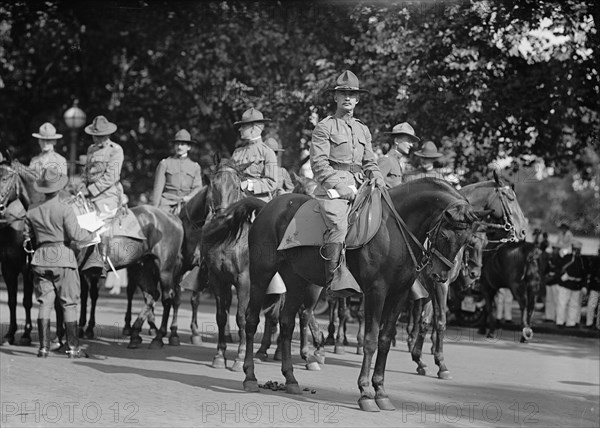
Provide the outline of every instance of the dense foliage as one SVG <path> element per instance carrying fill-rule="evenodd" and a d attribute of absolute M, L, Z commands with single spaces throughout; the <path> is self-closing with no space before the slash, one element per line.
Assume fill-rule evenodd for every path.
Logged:
<path fill-rule="evenodd" d="M 598 152 L 599 36 L 596 24 L 599 6 L 592 0 L 540 1 L 533 0 L 418 2 L 270 2 L 110 1 L 0 2 L 0 21 L 0 142 L 11 147 L 17 157 L 25 161 L 38 150 L 30 134 L 47 119 L 69 136 L 61 116 L 76 97 L 89 118 L 101 113 L 120 126 L 116 136 L 126 152 L 126 177 L 135 193 L 148 190 L 157 161 L 169 153 L 168 141 L 179 128 L 187 128 L 201 143 L 195 154 L 206 168 L 213 152 L 231 153 L 239 137 L 233 124 L 250 105 L 258 108 L 275 121 L 266 132 L 279 138 L 286 149 L 283 164 L 293 169 L 298 166 L 301 138 L 311 127 L 307 117 L 314 110 L 322 117 L 332 110 L 324 91 L 344 68 L 352 69 L 371 93 L 361 99 L 356 114 L 370 126 L 376 146 L 388 143 L 381 133 L 404 119 L 412 123 L 420 136 L 444 146 L 448 161 L 463 171 L 465 181 L 476 181 L 487 174 L 490 161 L 511 156 L 515 168 L 539 157 L 559 175 L 578 173 L 578 178 L 598 189 L 598 175 L 585 150 Z M 80 133 L 79 151 L 83 153 L 90 140 Z"/>

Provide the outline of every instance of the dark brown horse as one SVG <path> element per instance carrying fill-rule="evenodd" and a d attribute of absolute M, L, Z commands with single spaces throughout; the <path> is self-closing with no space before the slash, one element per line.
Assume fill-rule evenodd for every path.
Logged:
<path fill-rule="evenodd" d="M 106 252 L 116 269 L 127 267 L 131 287 L 139 286 L 144 294 L 145 306 L 135 323 L 133 328 L 129 347 L 137 347 L 142 340 L 139 334 L 143 322 L 152 312 L 155 301 L 161 296 L 164 310 L 161 326 L 152 342 L 151 347 L 159 347 L 163 345 L 162 339 L 165 335 L 171 307 L 174 311 L 171 332 L 170 343 L 178 345 L 177 324 L 177 309 L 179 305 L 179 290 L 178 283 L 181 266 L 181 258 L 180 253 L 183 240 L 183 229 L 180 221 L 174 216 L 150 205 L 145 205 L 132 208 L 132 210 L 139 222 L 146 241 L 117 236 L 111 238 Z M 2 181 L 0 193 L 10 192 L 6 186 L 16 180 L 28 195 L 30 200 L 41 200 L 41 196 L 33 187 L 33 183 L 28 175 L 23 173 L 21 169 L 3 166 L 2 176 L 10 177 Z M 126 319 L 126 327 L 131 321 Z"/>
<path fill-rule="evenodd" d="M 394 334 L 396 321 L 419 270 L 426 270 L 439 283 L 447 280 L 448 272 L 457 253 L 470 237 L 477 217 L 473 209 L 459 193 L 445 182 L 433 179 L 423 179 L 412 182 L 410 186 L 400 186 L 391 190 L 384 204 L 382 225 L 372 240 L 362 248 L 347 252 L 347 264 L 363 290 L 365 298 L 365 342 L 362 368 L 358 381 L 361 396 L 359 400 L 360 408 L 367 411 L 390 410 L 395 409 L 384 389 L 384 373 L 391 340 Z M 294 376 L 291 358 L 291 343 L 295 315 L 302 302 L 312 307 L 317 302 L 307 303 L 305 290 L 308 284 L 325 285 L 325 268 L 317 247 L 301 247 L 280 251 L 275 250 L 295 213 L 310 197 L 292 194 L 278 197 L 269 203 L 255 219 L 249 235 L 251 292 L 246 321 L 247 349 L 253 349 L 254 339 L 267 287 L 276 271 L 280 273 L 287 287 L 287 297 L 281 314 L 280 327 L 283 349 L 282 372 L 286 379 L 287 392 L 300 394 L 301 390 Z M 259 392 L 251 352 L 247 352 L 244 364 L 245 377 L 244 390 Z M 374 351 L 378 351 L 372 380 L 368 381 Z M 374 394 L 370 387 L 371 381 L 375 389 Z"/>
<path fill-rule="evenodd" d="M 522 241 L 516 243 L 512 242 L 502 244 L 485 256 L 481 280 L 481 290 L 486 300 L 486 313 L 480 331 L 485 334 L 486 325 L 489 329 L 487 337 L 493 337 L 496 327 L 496 322 L 492 307 L 493 298 L 501 287 L 510 289 L 514 297 L 518 301 L 521 312 L 521 321 L 522 335 L 520 341 L 524 344 L 533 337 L 531 322 L 534 310 L 536 296 L 541 282 L 538 262 L 541 251 L 534 243 Z"/>

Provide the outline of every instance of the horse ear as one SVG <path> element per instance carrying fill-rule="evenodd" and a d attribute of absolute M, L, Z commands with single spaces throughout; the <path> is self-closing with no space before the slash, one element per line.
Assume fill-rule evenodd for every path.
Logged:
<path fill-rule="evenodd" d="M 210 186 L 211 181 L 209 176 L 206 174 L 202 174 L 202 182 L 204 186 Z"/>
<path fill-rule="evenodd" d="M 499 172 L 498 174 L 498 169 L 494 169 L 493 172 L 494 179 L 496 183 L 499 187 L 504 187 L 504 183 L 501 178 Z"/>
<path fill-rule="evenodd" d="M 213 162 L 215 166 L 218 166 L 222 160 L 221 155 L 219 152 L 215 152 L 213 155 Z"/>

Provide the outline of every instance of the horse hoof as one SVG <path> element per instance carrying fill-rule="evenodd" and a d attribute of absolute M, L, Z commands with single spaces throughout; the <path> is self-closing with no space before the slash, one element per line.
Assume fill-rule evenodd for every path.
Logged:
<path fill-rule="evenodd" d="M 191 338 L 191 343 L 194 345 L 201 345 L 202 343 L 202 339 L 200 335 L 192 335 Z"/>
<path fill-rule="evenodd" d="M 84 336 L 84 332 L 83 328 L 79 327 L 78 330 L 78 336 L 79 338 L 83 338 Z"/>
<path fill-rule="evenodd" d="M 426 376 L 427 374 L 427 373 L 426 369 L 422 367 L 418 367 L 417 370 L 417 374 L 422 376 Z"/>
<path fill-rule="evenodd" d="M 370 412 L 379 412 L 380 410 L 379 406 L 377 405 L 375 400 L 371 398 L 360 398 L 358 401 L 359 408 L 363 411 Z"/>
<path fill-rule="evenodd" d="M 15 340 L 14 336 L 9 336 L 7 335 L 3 337 L 3 342 L 1 343 L 6 344 L 13 345 L 15 341 Z"/>
<path fill-rule="evenodd" d="M 318 364 L 325 364 L 326 358 L 326 356 L 325 355 L 320 353 L 321 352 L 316 352 L 312 354 L 314 359 Z"/>
<path fill-rule="evenodd" d="M 264 362 L 268 360 L 268 356 L 266 352 L 256 352 L 254 357 L 262 362 Z"/>
<path fill-rule="evenodd" d="M 142 338 L 139 336 L 131 336 L 129 345 L 128 346 L 129 349 L 136 349 L 142 342 Z"/>
<path fill-rule="evenodd" d="M 282 359 L 282 355 L 280 351 L 276 351 L 273 357 L 273 360 L 277 361 L 281 361 Z"/>
<path fill-rule="evenodd" d="M 310 371 L 320 371 L 321 369 L 319 364 L 317 361 L 313 361 L 306 364 L 306 369 Z"/>
<path fill-rule="evenodd" d="M 151 349 L 159 349 L 163 348 L 164 344 L 162 340 L 163 339 L 156 339 L 156 338 L 152 340 L 148 348 Z"/>
<path fill-rule="evenodd" d="M 243 371 L 243 360 L 240 360 L 236 359 L 230 370 L 234 372 L 239 372 Z"/>
<path fill-rule="evenodd" d="M 479 333 L 477 334 L 484 335 L 486 334 L 486 329 L 482 328 L 479 328 L 477 332 Z"/>
<path fill-rule="evenodd" d="M 289 394 L 294 394 L 298 395 L 303 393 L 302 392 L 298 384 L 286 384 L 286 392 Z"/>
<path fill-rule="evenodd" d="M 245 381 L 244 380 L 243 385 L 244 391 L 249 392 L 259 392 L 258 382 L 256 381 L 247 381 L 249 380 Z"/>
<path fill-rule="evenodd" d="M 19 341 L 19 346 L 30 346 L 32 342 L 31 338 L 29 337 L 21 337 Z"/>
<path fill-rule="evenodd" d="M 380 410 L 388 411 L 392 411 L 397 409 L 396 408 L 388 397 L 384 397 L 386 398 L 376 398 L 375 400 L 376 404 Z"/>
<path fill-rule="evenodd" d="M 485 338 L 492 339 L 494 338 L 494 334 L 493 333 L 489 333 L 485 336 L 487 337 Z"/>
<path fill-rule="evenodd" d="M 86 339 L 91 340 L 89 339 L 94 339 L 95 335 L 93 329 L 89 329 L 87 330 L 86 330 L 84 335 Z"/>
<path fill-rule="evenodd" d="M 220 369 L 225 369 L 226 367 L 226 362 L 225 358 L 217 356 L 216 355 L 213 359 L 212 366 L 213 368 Z"/>
<path fill-rule="evenodd" d="M 452 377 L 449 371 L 445 370 L 447 371 L 439 371 L 438 374 L 438 378 L 444 380 L 451 380 L 452 378 Z"/>
<path fill-rule="evenodd" d="M 125 336 L 131 336 L 132 332 L 132 329 L 129 327 L 124 327 L 122 331 L 122 335 Z"/>
<path fill-rule="evenodd" d="M 345 347 L 340 345 L 336 345 L 334 349 L 334 353 L 340 355 L 345 354 Z"/>
<path fill-rule="evenodd" d="M 180 340 L 179 336 L 170 336 L 169 339 L 169 345 L 174 346 L 180 346 Z"/>
<path fill-rule="evenodd" d="M 157 334 L 157 330 L 153 328 L 149 328 L 148 333 L 148 335 L 152 336 L 156 336 Z"/>
<path fill-rule="evenodd" d="M 64 346 L 63 343 L 56 338 L 54 340 L 50 342 L 50 351 L 57 352 L 59 352 L 63 347 Z"/>
<path fill-rule="evenodd" d="M 328 346 L 333 346 L 335 343 L 334 339 L 330 337 L 328 337 L 325 341 L 325 345 Z"/>
<path fill-rule="evenodd" d="M 359 355 L 363 355 L 364 353 L 364 351 L 362 346 L 358 346 L 356 350 L 356 354 Z"/>

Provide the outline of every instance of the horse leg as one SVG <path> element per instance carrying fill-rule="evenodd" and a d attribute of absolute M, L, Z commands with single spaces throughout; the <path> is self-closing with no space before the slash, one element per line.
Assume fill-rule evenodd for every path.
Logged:
<path fill-rule="evenodd" d="M 136 287 L 136 285 L 134 281 L 130 279 L 127 286 L 127 307 L 125 317 L 125 324 L 122 331 L 123 336 L 131 336 L 132 332 L 131 324 L 132 314 L 132 302 Z"/>
<path fill-rule="evenodd" d="M 375 403 L 378 408 L 382 410 L 395 410 L 395 407 L 389 398 L 384 388 L 384 377 L 387 360 L 392 338 L 396 330 L 395 325 L 401 311 L 404 298 L 398 293 L 388 295 L 385 302 L 385 306 L 382 310 L 381 319 L 383 324 L 379 333 L 377 351 L 377 355 L 373 372 L 372 381 L 373 388 L 375 389 Z"/>
<path fill-rule="evenodd" d="M 87 301 L 90 288 L 89 279 L 89 274 L 88 270 L 83 270 L 85 271 L 80 271 L 80 313 L 78 331 L 78 337 L 83 339 L 84 335 L 84 329 L 86 325 L 87 321 Z"/>
<path fill-rule="evenodd" d="M 371 365 L 374 353 L 377 349 L 380 329 L 380 319 L 383 309 L 384 297 L 384 287 L 380 284 L 374 283 L 371 290 L 365 293 L 364 299 L 365 303 L 365 338 L 363 359 L 360 373 L 358 379 L 358 385 L 361 395 L 358 401 L 360 409 L 364 411 L 376 412 L 380 410 L 375 401 L 375 396 L 369 378 Z"/>
<path fill-rule="evenodd" d="M 243 362 L 245 358 L 246 350 L 245 316 L 247 309 L 249 300 L 250 286 L 249 273 L 247 268 L 240 272 L 236 279 L 237 285 L 237 289 L 238 305 L 236 315 L 236 323 L 239 330 L 239 338 L 238 353 L 233 365 L 232 364 L 231 371 L 240 372 L 243 370 Z M 251 349 L 249 353 L 253 353 Z"/>
<path fill-rule="evenodd" d="M 338 330 L 336 335 L 334 351 L 337 354 L 345 354 L 345 345 L 347 342 L 345 331 L 346 331 L 346 325 L 348 316 L 347 307 L 347 303 L 345 298 L 338 298 Z"/>
<path fill-rule="evenodd" d="M 231 294 L 231 287 L 228 282 L 222 283 L 219 278 L 216 278 L 214 274 L 209 274 L 209 280 L 215 296 L 216 306 L 216 318 L 218 329 L 218 334 L 217 353 L 213 359 L 212 366 L 214 368 L 226 368 L 226 351 L 227 345 L 225 332 L 225 328 L 229 314 L 229 304 L 232 300 L 227 298 L 227 293 Z"/>
<path fill-rule="evenodd" d="M 190 328 L 192 333 L 191 336 L 191 343 L 195 345 L 199 345 L 202 343 L 202 339 L 200 333 L 198 329 L 198 323 L 197 319 L 198 309 L 200 301 L 200 292 L 194 290 L 191 297 L 192 317 Z"/>
<path fill-rule="evenodd" d="M 314 307 L 319 299 L 322 288 L 315 285 L 310 285 L 305 292 L 305 299 L 299 313 L 300 317 L 301 337 L 301 354 L 304 353 L 303 359 L 307 362 L 306 367 L 309 370 L 320 370 L 320 364 L 325 364 L 325 356 L 321 349 L 324 345 L 324 336 L 321 331 L 314 315 Z M 310 329 L 313 346 L 316 348 L 312 354 L 309 353 L 308 329 Z"/>
<path fill-rule="evenodd" d="M 445 336 L 446 326 L 446 313 L 448 290 L 448 283 L 441 284 L 437 284 L 433 287 L 435 291 L 433 298 L 433 306 L 434 330 L 438 333 L 435 335 L 434 350 L 434 360 L 439 369 L 437 374 L 440 379 L 448 380 L 452 378 L 449 371 L 446 366 L 444 361 L 443 346 L 443 341 Z"/>
<path fill-rule="evenodd" d="M 130 342 L 128 346 L 129 349 L 134 349 L 138 347 L 142 343 L 142 339 L 140 334 L 143 324 L 148 317 L 152 313 L 154 305 L 158 296 L 154 296 L 143 290 L 142 292 L 144 299 L 144 307 L 138 316 L 131 329 Z"/>
<path fill-rule="evenodd" d="M 519 302 L 521 313 L 522 335 L 520 339 L 520 343 L 527 343 L 533 336 L 533 332 L 531 326 L 531 322 L 534 311 L 535 305 L 535 290 L 530 287 L 526 287 L 524 299 L 520 297 Z"/>
<path fill-rule="evenodd" d="M 419 299 L 414 301 L 411 313 L 411 317 L 414 318 L 413 323 L 413 327 L 411 330 L 411 334 L 413 338 L 412 347 L 410 350 L 412 359 L 417 365 L 417 373 L 420 375 L 426 375 L 427 373 L 426 369 L 427 365 L 422 361 L 422 351 L 425 338 L 431 322 L 430 318 L 424 315 L 425 308 L 431 305 L 431 302 L 427 299 Z M 409 347 L 411 344 L 410 339 L 409 341 Z M 418 313 L 416 310 L 418 308 Z"/>
<path fill-rule="evenodd" d="M 286 276 L 284 271 L 279 273 L 281 273 L 287 288 L 287 295 L 280 317 L 280 336 L 282 352 L 282 366 L 281 370 L 286 380 L 286 392 L 292 394 L 301 394 L 302 392 L 293 373 L 293 368 L 291 350 L 291 344 L 295 323 L 295 317 L 304 299 L 304 280 L 299 277 L 294 273 L 290 272 Z"/>
<path fill-rule="evenodd" d="M 423 299 L 412 300 L 410 305 L 408 321 L 406 329 L 407 333 L 407 341 L 408 351 L 411 353 L 414 347 L 416 338 L 419 333 L 420 329 L 420 325 L 423 308 Z"/>
<path fill-rule="evenodd" d="M 337 307 L 337 303 L 338 299 L 328 299 L 328 312 L 329 318 L 328 331 L 328 335 L 325 342 L 325 345 L 335 345 L 335 333 L 336 329 L 335 324 L 335 312 Z"/>
<path fill-rule="evenodd" d="M 24 268 L 22 271 L 22 275 L 24 287 L 23 296 L 23 306 L 25 310 L 26 319 L 25 324 L 24 331 L 19 341 L 19 346 L 27 346 L 31 345 L 31 332 L 33 328 L 31 316 L 31 311 L 33 304 L 32 295 L 33 297 L 33 276 L 32 272 L 28 269 Z"/>
<path fill-rule="evenodd" d="M 169 345 L 174 346 L 180 346 L 180 340 L 178 334 L 178 310 L 180 305 L 181 297 L 181 288 L 177 285 L 175 285 L 175 290 L 173 298 L 172 297 L 173 315 L 170 330 L 169 341 Z"/>
<path fill-rule="evenodd" d="M 13 345 L 15 342 L 15 335 L 18 329 L 17 322 L 17 305 L 18 283 L 18 271 L 14 271 L 10 270 L 8 265 L 5 260 L 2 265 L 2 275 L 7 285 L 8 297 L 8 302 L 10 317 L 9 329 L 3 338 L 3 342 Z"/>
<path fill-rule="evenodd" d="M 96 324 L 95 317 L 96 307 L 99 295 L 99 289 L 103 286 L 105 279 L 101 277 L 101 268 L 97 268 L 98 272 L 94 274 L 91 279 L 90 286 L 90 297 L 91 303 L 89 323 L 85 331 L 85 339 L 94 339 L 94 329 Z"/>
<path fill-rule="evenodd" d="M 255 358 L 265 362 L 268 358 L 267 352 L 272 343 L 274 333 L 277 332 L 277 326 L 279 323 L 279 315 L 285 296 L 284 294 L 272 294 L 266 296 L 267 301 L 264 313 L 265 317 L 265 326 L 260 348 L 255 354 Z"/>
<path fill-rule="evenodd" d="M 359 308 L 357 312 L 357 318 L 359 325 L 357 336 L 357 349 L 356 353 L 359 355 L 363 355 L 364 341 L 365 334 L 364 313 L 364 299 L 362 299 Z"/>

